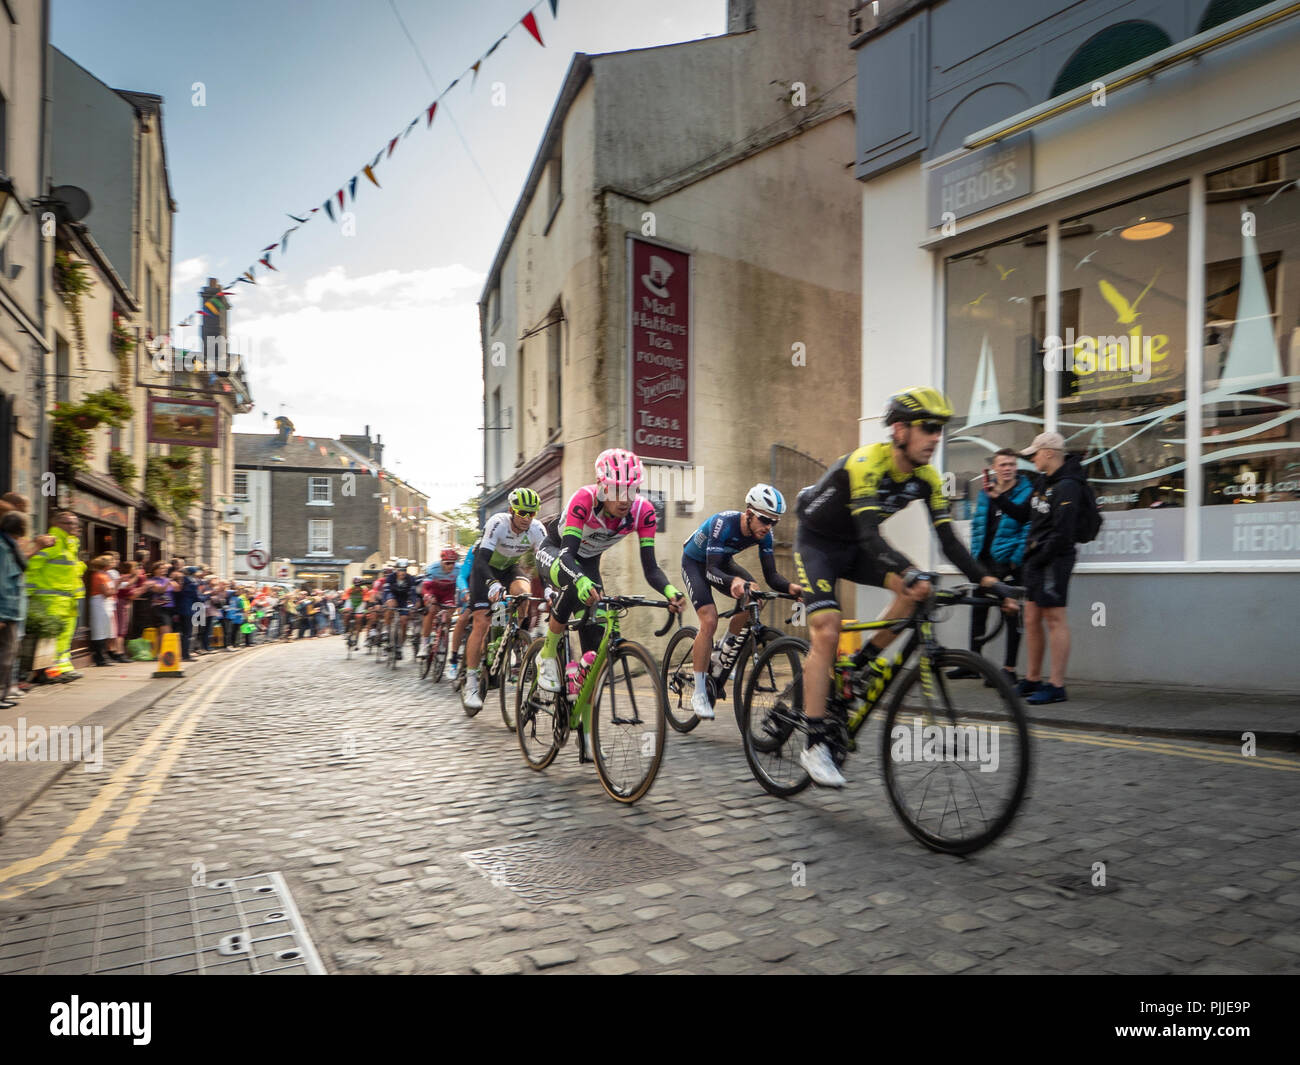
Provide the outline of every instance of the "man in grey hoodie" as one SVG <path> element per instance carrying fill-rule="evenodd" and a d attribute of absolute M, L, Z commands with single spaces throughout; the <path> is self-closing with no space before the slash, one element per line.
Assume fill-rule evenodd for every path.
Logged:
<path fill-rule="evenodd" d="M 1017 689 L 1033 705 L 1066 701 L 1064 682 L 1070 647 L 1070 634 L 1066 614 L 1068 584 L 1076 559 L 1076 531 L 1086 477 L 1078 457 L 1065 451 L 1065 440 L 1060 433 L 1046 432 L 1038 435 L 1022 455 L 1031 458 L 1039 474 L 1028 502 L 1015 504 L 1006 490 L 995 484 L 987 491 L 991 502 L 1018 522 L 1030 522 L 1024 563 L 1024 580 L 1027 591 L 1025 627 L 1028 656 L 1027 672 Z M 1050 649 L 1050 682 L 1042 683 L 1044 649 Z"/>

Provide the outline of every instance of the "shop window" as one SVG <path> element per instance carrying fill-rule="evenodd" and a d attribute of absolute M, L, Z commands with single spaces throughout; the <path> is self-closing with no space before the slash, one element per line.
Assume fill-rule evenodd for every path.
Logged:
<path fill-rule="evenodd" d="M 1201 461 L 1203 473 L 1201 556 L 1206 559 L 1237 560 L 1300 559 L 1300 289 L 1296 282 L 1300 267 L 1300 148 L 1207 177 L 1206 241 Z"/>
<path fill-rule="evenodd" d="M 332 505 L 332 487 L 330 477 L 309 477 L 309 486 L 308 505 Z"/>
<path fill-rule="evenodd" d="M 1197 33 L 1201 33 L 1268 4 L 1272 0 L 1214 0 L 1207 7 L 1197 28 Z"/>
<path fill-rule="evenodd" d="M 1006 446 L 1024 447 L 1042 429 L 1043 325 L 1041 310 L 1046 278 L 1045 230 L 1037 231 L 948 260 L 945 267 L 946 314 L 944 387 L 956 413 L 944 437 L 943 468 L 955 474 L 954 515 L 959 521 L 971 518 L 978 493 L 978 478 L 994 452 Z"/>
<path fill-rule="evenodd" d="M 322 520 L 309 520 L 308 555 L 332 555 L 332 520 L 328 519 Z"/>
<path fill-rule="evenodd" d="M 1107 28 L 1085 42 L 1074 54 L 1058 76 L 1051 89 L 1050 97 L 1055 97 L 1102 79 L 1113 72 L 1170 46 L 1173 42 L 1160 28 L 1148 22 L 1126 21 Z"/>
<path fill-rule="evenodd" d="M 1057 430 L 1065 437 L 1067 450 L 1078 453 L 1106 518 L 1101 537 L 1081 550 L 1081 561 L 1170 561 L 1183 559 L 1183 518 L 1175 509 L 1185 505 L 1184 471 L 1186 466 L 1185 385 L 1188 189 L 1181 185 L 1062 222 L 1060 247 L 1061 311 L 1060 395 Z"/>

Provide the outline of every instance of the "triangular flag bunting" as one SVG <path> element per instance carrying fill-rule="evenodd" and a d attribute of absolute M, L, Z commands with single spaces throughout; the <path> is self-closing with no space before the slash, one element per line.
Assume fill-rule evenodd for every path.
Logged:
<path fill-rule="evenodd" d="M 490 55 L 498 48 L 500 44 L 506 40 L 506 36 L 503 36 L 497 40 L 485 54 L 485 58 Z"/>
<path fill-rule="evenodd" d="M 559 0 L 549 0 L 549 2 L 553 18 L 559 17 L 557 12 Z"/>
<path fill-rule="evenodd" d="M 352 200 L 355 201 L 355 193 L 358 180 L 358 176 L 354 175 L 349 182 L 349 194 Z"/>
<path fill-rule="evenodd" d="M 369 180 L 377 187 L 381 187 L 374 175 L 372 166 L 368 165 L 363 168 L 363 171 Z"/>
<path fill-rule="evenodd" d="M 262 249 L 262 253 L 269 252 L 275 250 L 278 244 L 273 244 Z"/>
<path fill-rule="evenodd" d="M 331 221 L 334 221 L 334 215 L 330 200 L 326 200 L 323 205 Z"/>
<path fill-rule="evenodd" d="M 289 217 L 299 224 L 304 224 L 309 220 L 306 218 L 300 218 L 291 214 L 292 213 L 287 213 Z"/>
<path fill-rule="evenodd" d="M 404 138 L 409 135 L 410 131 L 418 124 L 418 115 L 411 120 L 402 136 Z"/>
<path fill-rule="evenodd" d="M 376 155 L 369 165 L 372 169 L 377 166 L 383 154 L 382 148 Z"/>
<path fill-rule="evenodd" d="M 277 268 L 276 268 L 269 262 L 269 257 L 265 257 L 258 260 L 261 264 L 265 265 L 268 269 L 278 272 Z"/>
<path fill-rule="evenodd" d="M 399 138 L 398 136 L 394 136 L 390 141 L 388 145 L 387 153 L 390 157 L 398 142 Z"/>
<path fill-rule="evenodd" d="M 317 207 L 313 207 L 310 211 L 309 213 L 316 213 L 321 209 Z"/>
<path fill-rule="evenodd" d="M 530 11 L 521 19 L 521 23 L 530 34 L 536 39 L 538 43 L 544 47 L 544 43 L 541 37 L 534 14 Z"/>
<path fill-rule="evenodd" d="M 337 192 L 338 207 L 341 209 L 344 205 L 344 193 L 341 187 Z"/>
<path fill-rule="evenodd" d="M 426 128 L 431 126 L 437 106 L 437 102 L 436 100 L 426 109 L 426 117 L 427 119 Z"/>
<path fill-rule="evenodd" d="M 476 84 L 477 77 L 482 61 L 481 59 L 473 64 L 471 68 L 474 76 L 473 79 L 473 84 Z"/>

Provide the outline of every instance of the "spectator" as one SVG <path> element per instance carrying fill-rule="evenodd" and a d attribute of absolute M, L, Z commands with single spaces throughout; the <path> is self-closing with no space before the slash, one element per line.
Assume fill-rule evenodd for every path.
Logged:
<path fill-rule="evenodd" d="M 142 583 L 135 593 L 146 605 L 141 618 L 142 628 L 155 627 L 158 633 L 158 645 L 161 650 L 163 637 L 172 631 L 172 620 L 175 608 L 175 597 L 180 585 L 168 576 L 170 565 L 163 560 L 153 564 L 151 576 Z"/>
<path fill-rule="evenodd" d="M 197 578 L 198 566 L 186 566 L 178 575 L 177 618 L 179 625 L 182 661 L 192 661 L 191 644 L 194 632 L 197 610 L 200 603 L 200 590 Z"/>
<path fill-rule="evenodd" d="M 77 622 L 79 601 L 85 598 L 83 578 L 86 566 L 78 557 L 80 542 L 80 521 L 71 511 L 63 510 L 56 513 L 47 538 L 53 539 L 50 545 L 34 552 L 29 559 L 26 574 L 26 587 L 30 598 L 29 613 L 38 610 L 61 621 L 63 627 L 57 639 L 55 665 L 45 671 L 45 680 L 65 683 L 79 679 L 84 675 L 72 668 L 71 645 Z"/>
<path fill-rule="evenodd" d="M 1028 659 L 1026 674 L 1017 689 L 1033 705 L 1067 701 L 1064 683 L 1070 647 L 1070 635 L 1066 614 L 1068 585 L 1076 559 L 1075 530 L 1084 497 L 1085 476 L 1078 456 L 1066 453 L 1064 437 L 1057 432 L 1040 433 L 1023 455 L 1032 458 L 1038 473 L 1028 503 L 1012 503 L 1008 493 L 993 484 L 987 493 L 996 506 L 1017 521 L 1029 523 L 1023 577 L 1027 592 L 1026 619 Z M 1045 650 L 1050 650 L 1050 681 L 1043 684 L 1042 669 Z"/>
<path fill-rule="evenodd" d="M 107 657 L 108 645 L 116 637 L 115 622 L 114 582 L 108 575 L 112 564 L 112 556 L 106 554 L 95 557 L 90 563 L 90 591 L 89 628 L 94 666 L 105 667 L 110 664 Z"/>
<path fill-rule="evenodd" d="M 27 533 L 27 520 L 25 514 L 10 507 L 0 518 L 0 709 L 7 709 L 17 704 L 10 697 L 13 665 L 19 630 L 24 620 L 26 603 L 24 580 L 27 561 L 19 545 Z"/>
<path fill-rule="evenodd" d="M 118 635 L 118 653 L 111 656 L 120 661 L 130 661 L 125 652 L 125 645 L 128 639 L 131 620 L 132 594 L 142 581 L 137 565 L 134 561 L 128 561 L 122 564 L 114 595 L 115 603 L 115 622 Z"/>
<path fill-rule="evenodd" d="M 971 531 L 971 553 L 987 572 L 1012 585 L 1021 585 L 1021 569 L 1026 547 L 1027 525 L 1016 521 L 989 503 L 989 495 L 982 489 L 978 495 Z M 1025 504 L 1032 492 L 1032 478 L 1017 469 L 1018 453 L 1005 447 L 993 455 L 992 468 L 996 486 L 1015 504 Z M 1015 670 L 1020 640 L 1020 630 L 1014 619 L 1008 618 L 1004 668 L 1014 685 L 1017 681 Z M 979 642 L 985 631 L 989 607 L 974 607 L 971 612 L 970 647 L 979 654 Z M 979 675 L 963 666 L 947 673 L 950 679 L 974 678 Z"/>

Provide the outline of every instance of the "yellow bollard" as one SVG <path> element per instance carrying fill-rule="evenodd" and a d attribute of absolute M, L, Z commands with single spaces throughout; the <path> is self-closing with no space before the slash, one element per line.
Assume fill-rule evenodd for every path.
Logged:
<path fill-rule="evenodd" d="M 185 676 L 184 671 L 181 667 L 180 638 L 179 633 L 167 633 L 162 640 L 162 650 L 158 658 L 158 668 L 153 672 L 153 677 L 179 678 Z"/>
<path fill-rule="evenodd" d="M 148 627 L 143 630 L 141 634 L 142 638 L 148 641 L 151 645 L 155 659 L 157 658 L 159 650 L 159 636 L 157 627 Z"/>
<path fill-rule="evenodd" d="M 850 657 L 858 652 L 862 644 L 864 634 L 858 630 L 849 632 L 841 632 L 839 636 L 838 649 L 838 657 Z M 843 624 L 856 624 L 856 619 L 844 619 Z"/>

